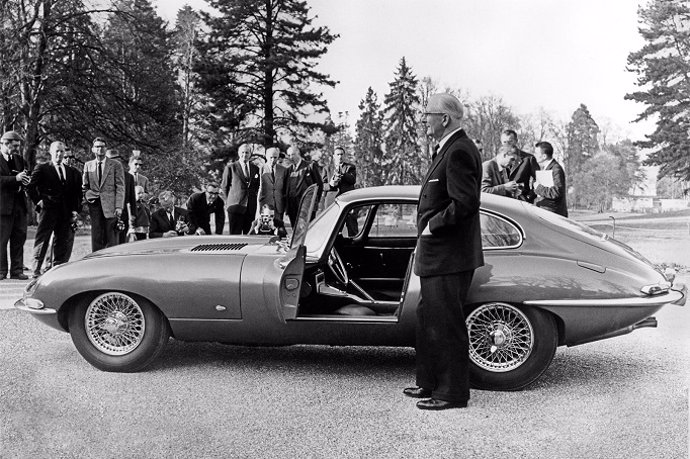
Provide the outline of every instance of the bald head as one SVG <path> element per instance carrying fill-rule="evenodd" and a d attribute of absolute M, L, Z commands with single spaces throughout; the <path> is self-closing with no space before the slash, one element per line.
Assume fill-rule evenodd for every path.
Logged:
<path fill-rule="evenodd" d="M 65 151 L 65 146 L 63 142 L 57 141 L 53 141 L 50 146 L 50 150 L 51 160 L 54 164 L 59 165 L 62 163 Z"/>
<path fill-rule="evenodd" d="M 445 93 L 441 93 L 430 96 L 427 106 L 427 112 L 438 112 L 448 114 L 452 120 L 459 121 L 464 117 L 464 110 L 461 102 L 453 95 Z"/>

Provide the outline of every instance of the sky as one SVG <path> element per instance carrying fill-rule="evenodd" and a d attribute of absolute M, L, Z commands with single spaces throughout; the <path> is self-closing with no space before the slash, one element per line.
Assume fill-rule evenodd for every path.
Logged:
<path fill-rule="evenodd" d="M 615 136 L 639 140 L 652 131 L 651 122 L 632 123 L 644 106 L 624 99 L 625 94 L 637 90 L 634 74 L 625 70 L 628 54 L 641 48 L 644 43 L 638 32 L 637 0 L 308 0 L 316 26 L 324 25 L 339 36 L 321 60 L 318 68 L 340 83 L 333 89 L 324 87 L 323 93 L 335 120 L 348 111 L 348 121 L 353 126 L 359 115 L 358 105 L 371 85 L 381 103 L 403 55 L 419 80 L 429 75 L 440 86 L 460 89 L 474 98 L 487 95 L 498 96 L 518 114 L 536 113 L 542 108 L 557 119 L 567 121 L 581 103 L 586 105 L 597 123 Z M 206 6 L 204 0 L 153 0 L 160 15 L 172 24 L 179 8 L 187 3 L 197 10 Z"/>

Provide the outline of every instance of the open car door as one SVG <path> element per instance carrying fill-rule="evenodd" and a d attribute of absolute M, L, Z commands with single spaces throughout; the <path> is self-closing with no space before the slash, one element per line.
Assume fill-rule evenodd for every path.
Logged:
<path fill-rule="evenodd" d="M 291 320 L 296 318 L 298 310 L 305 265 L 306 249 L 304 243 L 309 224 L 315 215 L 315 207 L 319 196 L 317 185 L 312 184 L 305 192 L 301 199 L 296 221 L 292 236 L 289 250 L 280 262 L 283 272 L 280 283 L 280 298 L 282 315 L 284 320 Z"/>

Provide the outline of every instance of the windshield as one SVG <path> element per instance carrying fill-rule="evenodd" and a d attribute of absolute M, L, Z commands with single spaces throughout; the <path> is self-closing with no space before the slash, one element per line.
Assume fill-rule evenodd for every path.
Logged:
<path fill-rule="evenodd" d="M 323 251 L 335 226 L 339 216 L 341 208 L 341 204 L 336 201 L 313 220 L 310 225 L 304 243 L 307 248 L 307 257 L 318 257 Z"/>

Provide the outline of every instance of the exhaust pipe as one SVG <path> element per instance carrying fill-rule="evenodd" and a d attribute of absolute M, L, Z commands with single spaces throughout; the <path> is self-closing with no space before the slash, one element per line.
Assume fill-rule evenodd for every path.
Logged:
<path fill-rule="evenodd" d="M 658 320 L 654 317 L 649 317 L 633 325 L 632 328 L 634 330 L 641 328 L 656 328 L 658 324 L 657 321 Z"/>

